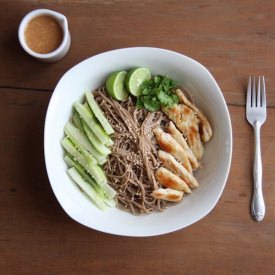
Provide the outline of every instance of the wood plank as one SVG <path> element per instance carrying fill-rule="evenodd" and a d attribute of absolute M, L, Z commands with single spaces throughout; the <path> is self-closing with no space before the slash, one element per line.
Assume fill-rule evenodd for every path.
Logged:
<path fill-rule="evenodd" d="M 43 124 L 50 93 L 45 92 L 4 89 L 0 89 L 1 94 L 0 109 L 0 134 L 1 138 L 0 155 L 1 172 L 0 177 L 0 266 L 2 274 L 85 274 L 243 274 L 274 274 L 275 248 L 274 205 L 275 187 L 274 183 L 275 141 L 273 126 L 275 122 L 275 109 L 269 107 L 267 123 L 263 126 L 262 133 L 264 173 L 264 190 L 267 206 L 267 214 L 265 220 L 260 223 L 253 222 L 249 215 L 252 179 L 251 172 L 253 153 L 252 145 L 253 137 L 251 128 L 244 119 L 244 107 L 230 106 L 234 137 L 234 147 L 231 171 L 226 187 L 216 207 L 207 217 L 186 229 L 162 236 L 149 238 L 130 238 L 108 235 L 84 227 L 71 220 L 59 206 L 51 190 L 45 171 L 43 156 Z"/>
<path fill-rule="evenodd" d="M 215 0 L 203 1 L 190 0 L 186 1 L 173 0 L 166 3 L 162 1 L 154 0 L 133 1 L 117 0 L 100 1 L 96 0 L 88 1 L 52 1 L 42 2 L 37 0 L 29 1 L 15 1 L 1 0 L 1 6 L 5 15 L 0 18 L 1 31 L 0 36 L 0 87 L 20 87 L 52 90 L 60 78 L 68 69 L 82 60 L 101 52 L 118 48 L 137 46 L 149 46 L 167 48 L 187 55 L 197 60 L 206 66 L 214 76 L 219 84 L 229 104 L 244 104 L 244 90 L 249 75 L 265 75 L 268 89 L 268 102 L 270 106 L 275 106 L 275 78 L 273 73 L 275 68 L 275 56 L 273 52 L 275 45 L 275 18 L 273 14 L 275 7 L 275 1 L 269 0 L 264 3 L 255 0 L 243 1 L 219 1 Z M 43 64 L 36 61 L 24 54 L 17 41 L 17 28 L 22 17 L 28 12 L 37 8 L 49 8 L 63 13 L 68 17 L 70 30 L 72 35 L 72 45 L 69 53 L 64 59 L 54 64 Z"/>

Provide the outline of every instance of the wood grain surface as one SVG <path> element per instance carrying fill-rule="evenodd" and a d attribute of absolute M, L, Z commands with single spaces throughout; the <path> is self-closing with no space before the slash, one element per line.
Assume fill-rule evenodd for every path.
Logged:
<path fill-rule="evenodd" d="M 183 274 L 275 274 L 275 131 L 275 54 L 275 0 L 262 1 L 197 1 L 193 0 L 181 1 L 138 0 L 44 1 L 33 0 L 23 1 L 1 0 L 0 35 L 0 168 L 0 274 Z M 217 205 L 209 215 L 195 224 L 182 230 L 162 236 L 146 238 L 130 238 L 109 235 L 89 229 L 71 220 L 60 207 L 53 194 L 46 174 L 43 155 L 43 128 L 47 106 L 53 89 L 61 76 L 71 67 L 86 58 L 104 51 L 131 46 L 149 46 L 165 48 L 185 54 L 199 61 L 209 69 L 221 87 L 231 115 L 233 131 L 233 149 L 232 164 L 226 187 Z M 43 64 L 26 55 L 20 47 L 17 38 L 18 23 L 26 13 L 37 8 L 48 8 L 61 12 L 67 16 L 72 37 L 72 45 L 67 57 L 53 64 Z M 253 131 L 245 119 L 245 92 L 248 76 L 253 74 L 266 76 L 268 108 L 268 118 L 262 129 L 262 150 L 266 217 L 260 224 L 251 220 L 249 212 L 252 189 Z"/>

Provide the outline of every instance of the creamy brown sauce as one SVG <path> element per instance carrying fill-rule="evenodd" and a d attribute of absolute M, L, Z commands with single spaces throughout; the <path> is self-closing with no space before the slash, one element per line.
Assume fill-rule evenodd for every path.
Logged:
<path fill-rule="evenodd" d="M 63 37 L 63 31 L 61 27 L 57 21 L 53 18 L 44 14 L 43 16 L 38 16 L 32 19 L 27 26 L 25 32 L 25 38 L 26 42 L 30 49 L 31 49 L 35 52 L 44 54 L 49 53 L 53 51 L 59 47 L 62 41 Z"/>

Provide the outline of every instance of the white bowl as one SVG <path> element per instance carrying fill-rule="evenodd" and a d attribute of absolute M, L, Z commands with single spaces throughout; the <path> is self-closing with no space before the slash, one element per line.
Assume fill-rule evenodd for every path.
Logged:
<path fill-rule="evenodd" d="M 45 124 L 44 137 L 44 145 L 45 159 L 48 176 L 55 195 L 60 204 L 68 215 L 76 221 L 88 227 L 104 232 L 118 235 L 131 236 L 150 236 L 163 234 L 181 229 L 192 224 L 205 216 L 213 209 L 221 195 L 225 185 L 230 168 L 232 149 L 232 133 L 229 113 L 222 93 L 214 78 L 206 68 L 196 61 L 184 55 L 167 50 L 155 48 L 138 47 L 114 50 L 97 55 L 87 59 L 70 69 L 61 79 L 57 85 L 49 103 Z M 103 85 L 108 75 L 115 70 L 123 70 L 138 66 L 150 68 L 152 74 L 166 74 L 176 80 L 194 96 L 196 103 L 208 117 L 213 128 L 213 137 L 206 147 L 202 162 L 203 167 L 196 172 L 196 176 L 201 186 L 185 198 L 182 202 L 167 209 L 162 213 L 157 212 L 144 216 L 135 216 L 116 208 L 103 212 L 99 210 L 93 204 L 78 188 L 70 179 L 66 172 L 67 167 L 63 159 L 64 153 L 60 143 L 64 134 L 63 129 L 71 114 L 73 102 L 83 99 L 84 91 L 92 90 Z"/>

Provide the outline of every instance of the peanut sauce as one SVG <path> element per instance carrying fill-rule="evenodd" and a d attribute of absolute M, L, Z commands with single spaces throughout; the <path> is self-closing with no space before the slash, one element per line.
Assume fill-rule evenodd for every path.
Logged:
<path fill-rule="evenodd" d="M 27 26 L 25 32 L 25 38 L 26 42 L 30 49 L 31 49 L 35 52 L 43 54 L 49 53 L 53 51 L 59 47 L 62 41 L 63 37 L 63 31 L 61 27 L 57 21 L 53 17 L 45 15 L 41 15 L 43 16 L 38 16 L 32 19 Z"/>

